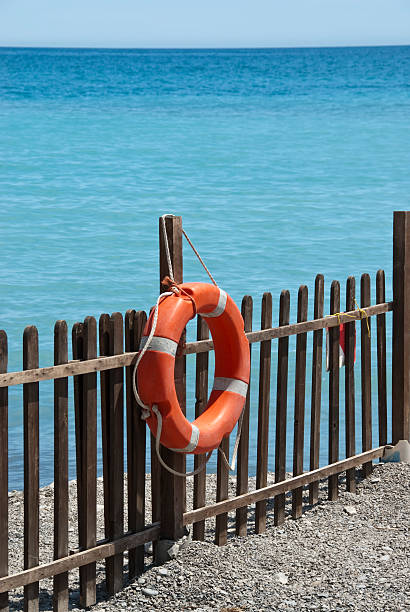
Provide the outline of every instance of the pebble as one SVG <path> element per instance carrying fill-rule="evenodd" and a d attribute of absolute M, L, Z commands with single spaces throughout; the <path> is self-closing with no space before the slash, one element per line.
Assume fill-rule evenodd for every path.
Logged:
<path fill-rule="evenodd" d="M 141 590 L 143 594 L 151 597 L 153 596 L 157 596 L 159 592 L 158 590 L 152 588 L 146 587 L 145 587 Z"/>
<path fill-rule="evenodd" d="M 344 506 L 343 508 L 344 512 L 348 514 L 350 516 L 356 515 L 357 513 L 357 511 L 355 507 L 353 506 Z"/>
<path fill-rule="evenodd" d="M 288 584 L 288 579 L 287 575 L 283 572 L 279 572 L 275 574 L 275 577 L 278 582 L 283 585 Z"/>
<path fill-rule="evenodd" d="M 215 520 L 206 520 L 205 541 L 194 541 L 181 548 L 176 557 L 160 567 L 153 565 L 151 543 L 145 546 L 145 571 L 143 576 L 136 577 L 116 596 L 111 598 L 105 595 L 105 562 L 97 562 L 97 592 L 100 603 L 95 608 L 96 612 L 117 612 L 121 610 L 156 612 L 232 612 L 310 611 L 373 612 L 408 610 L 409 606 L 408 593 L 408 568 L 410 564 L 410 518 L 408 510 L 408 494 L 410 483 L 410 464 L 376 464 L 370 480 L 379 479 L 376 487 L 368 479 L 357 484 L 358 495 L 346 492 L 342 475 L 339 500 L 328 502 L 326 480 L 319 485 L 319 503 L 311 509 L 304 491 L 304 519 L 295 521 L 291 517 L 291 503 L 286 504 L 286 519 L 280 528 L 275 527 L 272 499 L 267 502 L 267 519 L 266 534 L 254 535 L 254 510 L 249 509 L 248 537 L 235 538 L 234 513 L 228 515 L 228 544 L 220 548 L 213 545 Z M 10 552 L 9 558 L 10 574 L 19 571 L 23 565 L 23 531 L 22 492 L 16 492 L 9 496 Z M 43 521 L 40 532 L 40 563 L 46 563 L 53 555 L 53 520 Z M 78 546 L 76 483 L 70 489 L 69 528 L 71 549 Z M 69 572 L 70 612 L 79 612 L 78 572 Z M 52 580 L 45 579 L 41 582 L 41 610 L 52 610 Z M 49 517 L 53 516 L 53 498 L 45 488 L 41 490 L 41 503 Z M 21 610 L 21 595 L 19 591 L 10 592 L 10 612 Z M 215 500 L 216 474 L 207 474 L 207 497 Z M 151 521 L 150 475 L 147 475 L 146 500 L 146 525 Z M 98 528 L 97 539 L 104 538 L 104 512 L 97 512 Z M 97 503 L 103 507 L 103 482 L 97 482 Z M 187 509 L 192 508 L 192 481 L 187 481 Z M 235 477 L 229 480 L 229 496 L 235 495 Z M 356 512 L 349 519 L 345 507 L 352 507 Z M 249 490 L 255 488 L 255 478 L 249 481 Z M 126 503 L 124 525 L 128 524 Z M 268 485 L 274 477 L 268 474 Z"/>

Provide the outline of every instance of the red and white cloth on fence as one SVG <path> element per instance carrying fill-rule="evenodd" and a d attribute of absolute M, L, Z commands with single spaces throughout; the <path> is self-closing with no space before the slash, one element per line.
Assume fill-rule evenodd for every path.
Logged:
<path fill-rule="evenodd" d="M 339 327 L 339 369 L 345 365 L 345 350 L 346 346 L 345 341 L 345 324 L 341 324 Z M 326 328 L 326 371 L 330 371 L 329 339 L 329 330 L 330 329 Z M 355 327 L 354 338 L 354 364 L 356 361 L 356 329 Z"/>

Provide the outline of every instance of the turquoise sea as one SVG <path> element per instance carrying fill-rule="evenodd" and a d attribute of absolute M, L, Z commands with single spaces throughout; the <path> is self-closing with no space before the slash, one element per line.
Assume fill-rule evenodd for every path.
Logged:
<path fill-rule="evenodd" d="M 264 291 L 272 291 L 276 322 L 280 290 L 290 288 L 294 321 L 297 287 L 305 282 L 311 295 L 316 273 L 325 274 L 326 310 L 331 280 L 342 282 L 342 307 L 346 276 L 369 272 L 373 279 L 378 268 L 386 269 L 387 299 L 391 299 L 392 261 L 392 211 L 410 208 L 410 47 L 354 48 L 208 50 L 0 49 L 0 282 L 1 292 L 0 325 L 9 335 L 9 370 L 22 369 L 22 331 L 27 324 L 39 326 L 41 366 L 53 363 L 53 322 L 63 317 L 70 325 L 86 316 L 132 308 L 149 309 L 158 294 L 158 217 L 165 212 L 183 215 L 184 226 L 220 285 L 239 303 L 244 293 L 254 296 L 255 328 L 260 318 L 260 300 Z M 40 384 L 41 415 L 41 485 L 53 480 L 53 413 L 52 382 Z M 22 389 L 10 389 L 10 488 L 22 488 Z M 185 280 L 207 280 L 188 247 L 185 252 Z M 251 472 L 255 471 L 257 379 L 252 387 Z M 323 427 L 321 461 L 327 461 L 327 374 L 323 372 Z M 273 441 L 276 385 L 276 345 L 273 341 L 271 420 Z M 289 468 L 292 454 L 293 364 L 289 381 Z M 188 360 L 188 399 L 193 408 L 193 359 Z M 74 447 L 70 457 L 70 478 L 76 476 Z M 306 410 L 309 414 L 310 374 L 308 369 Z M 255 373 L 259 354 L 256 346 L 253 350 Z M 377 414 L 375 383 L 373 409 Z M 272 444 L 270 468 L 275 464 Z M 289 347 L 294 356 L 294 338 Z M 358 422 L 358 450 L 361 444 Z"/>

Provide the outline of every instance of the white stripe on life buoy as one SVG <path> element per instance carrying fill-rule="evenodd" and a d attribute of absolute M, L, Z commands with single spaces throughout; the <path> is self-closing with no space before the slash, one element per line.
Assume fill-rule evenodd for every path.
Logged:
<path fill-rule="evenodd" d="M 208 318 L 212 318 L 220 316 L 224 311 L 226 306 L 227 296 L 226 292 L 221 289 L 219 289 L 220 293 L 217 306 L 214 310 L 208 313 L 201 313 L 201 316 Z"/>
<path fill-rule="evenodd" d="M 153 336 L 148 347 L 147 351 L 156 351 L 168 354 L 175 358 L 178 345 L 179 344 L 174 341 L 165 337 Z M 140 350 L 143 349 L 147 341 L 148 336 L 142 336 L 140 344 Z"/>
<path fill-rule="evenodd" d="M 185 448 L 181 449 L 173 449 L 175 448 L 169 449 L 175 452 L 191 452 L 195 450 L 197 446 L 199 439 L 199 432 L 200 434 L 198 427 L 192 424 L 192 426 L 191 439 L 189 443 Z"/>
<path fill-rule="evenodd" d="M 235 379 L 222 377 L 216 377 L 214 380 L 213 390 L 227 391 L 241 395 L 242 397 L 246 397 L 248 388 L 248 384 L 239 379 Z"/>

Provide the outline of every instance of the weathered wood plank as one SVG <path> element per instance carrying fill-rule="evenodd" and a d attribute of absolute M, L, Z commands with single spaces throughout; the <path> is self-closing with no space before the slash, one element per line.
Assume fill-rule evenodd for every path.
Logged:
<path fill-rule="evenodd" d="M 82 525 L 79 542 L 81 548 L 91 548 L 96 546 L 96 500 L 97 454 L 96 450 L 97 436 L 97 386 L 96 373 L 84 374 L 83 385 L 83 394 L 82 413 L 80 417 L 80 438 L 81 488 L 78 487 L 79 500 L 79 526 Z M 80 568 L 80 602 L 82 606 L 87 607 L 93 605 L 96 600 L 96 567 L 94 562 Z M 97 337 L 96 322 L 93 317 L 87 317 L 84 322 L 83 335 L 83 350 L 85 359 L 91 359 L 96 357 L 97 349 Z"/>
<path fill-rule="evenodd" d="M 104 503 L 104 524 L 106 537 L 108 537 L 109 507 L 109 445 L 108 441 L 110 433 L 109 428 L 109 383 L 110 371 L 102 371 L 100 374 L 100 394 L 101 416 L 102 451 L 103 469 L 103 481 Z M 105 356 L 110 355 L 110 316 L 106 313 L 102 313 L 99 319 L 99 347 L 100 355 Z"/>
<path fill-rule="evenodd" d="M 34 382 L 101 371 L 119 367 L 129 366 L 135 363 L 137 356 L 136 351 L 110 357 L 101 357 L 85 361 L 74 359 L 67 364 L 34 369 L 27 371 L 19 371 L 0 374 L 0 387 L 17 385 L 25 383 Z M 264 330 L 246 333 L 248 341 L 252 343 L 264 341 L 337 326 L 341 323 L 349 323 L 352 319 L 361 320 L 361 314 L 356 310 L 349 313 L 342 313 L 339 318 L 327 317 L 313 321 Z M 184 355 L 205 352 L 213 349 L 213 340 L 204 340 L 184 344 L 182 351 Z M 388 312 L 393 310 L 393 301 L 382 304 L 377 304 L 363 310 L 369 317 Z"/>
<path fill-rule="evenodd" d="M 387 444 L 387 395 L 386 372 L 386 314 L 377 315 L 377 357 L 378 379 L 378 413 L 379 435 L 379 445 Z M 378 270 L 376 277 L 376 302 L 381 303 L 385 301 L 385 274 L 383 270 Z"/>
<path fill-rule="evenodd" d="M 39 561 L 39 387 L 38 383 L 31 383 L 23 385 L 24 422 L 24 569 L 28 569 L 38 565 Z M 35 326 L 29 326 L 24 330 L 23 341 L 23 369 L 36 369 L 39 363 L 38 348 L 38 333 Z M 33 612 L 39 609 L 39 585 L 37 581 L 24 587 L 24 612 Z"/>
<path fill-rule="evenodd" d="M 346 458 L 356 454 L 355 427 L 355 384 L 354 369 L 355 347 L 355 339 L 356 335 L 355 328 L 355 321 L 345 324 L 345 428 Z M 355 304 L 355 278 L 351 276 L 347 278 L 346 291 L 346 310 L 350 310 L 354 308 Z M 356 492 L 355 468 L 346 471 L 346 487 L 349 492 Z"/>
<path fill-rule="evenodd" d="M 361 314 L 357 309 L 348 313 L 342 313 L 336 318 L 327 316 L 323 318 L 300 323 L 291 324 L 286 326 L 250 332 L 246 334 L 247 338 L 250 343 L 258 342 L 275 339 L 312 331 L 335 327 L 342 323 L 347 323 L 352 321 L 352 319 L 361 320 Z M 187 343 L 184 349 L 184 354 L 190 354 L 213 350 L 213 344 L 212 340 L 206 340 Z M 388 312 L 393 310 L 393 302 L 389 302 L 384 304 L 377 304 L 364 309 L 366 313 L 369 317 Z M 2 379 L 0 376 L 0 384 Z"/>
<path fill-rule="evenodd" d="M 108 494 L 106 536 L 110 541 L 120 538 L 124 532 L 124 432 L 123 415 L 124 407 L 123 368 L 117 368 L 109 371 L 109 400 L 107 413 L 108 423 L 107 449 L 108 453 Z M 119 591 L 123 585 L 123 554 L 119 553 L 106 559 L 107 590 L 110 595 Z M 123 318 L 120 312 L 111 314 L 110 320 L 109 341 L 109 351 L 110 355 L 123 353 Z"/>
<path fill-rule="evenodd" d="M 258 425 L 257 452 L 256 488 L 264 488 L 267 484 L 268 460 L 269 409 L 270 401 L 271 358 L 271 340 L 261 342 L 260 347 L 259 382 Z M 262 299 L 261 320 L 261 329 L 270 328 L 272 325 L 272 297 L 271 293 L 265 292 Z M 266 529 L 266 501 L 262 500 L 256 504 L 255 511 L 255 533 L 263 533 Z"/>
<path fill-rule="evenodd" d="M 8 388 L 0 388 L 0 578 L 8 575 Z M 0 373 L 7 373 L 8 361 L 8 343 L 6 331 L 0 330 Z M 0 612 L 8 612 L 9 608 L 8 599 L 8 592 L 0 593 Z"/>
<path fill-rule="evenodd" d="M 362 401 L 362 451 L 370 450 L 372 446 L 371 383 L 371 343 L 370 330 L 371 322 L 364 317 L 361 323 L 361 379 Z M 370 276 L 364 273 L 361 277 L 361 307 L 367 307 L 370 303 Z M 362 472 L 365 477 L 371 473 L 372 467 L 372 463 L 367 463 L 363 465 Z"/>
<path fill-rule="evenodd" d="M 132 385 L 133 365 L 126 368 L 126 394 L 127 416 L 127 445 L 128 467 L 128 530 L 136 532 L 142 530 L 145 525 L 145 500 L 146 446 L 146 424 L 141 418 L 140 409 L 135 400 Z M 147 317 L 145 312 L 130 310 L 126 312 L 125 325 L 125 351 L 133 351 L 138 348 Z M 129 578 L 131 579 L 144 570 L 144 545 L 129 550 Z"/>
<path fill-rule="evenodd" d="M 69 556 L 4 578 L 0 578 L 0 594 L 9 590 L 29 584 L 34 580 L 38 581 L 76 568 L 85 566 L 108 557 L 121 553 L 132 548 L 142 546 L 147 542 L 157 540 L 159 536 L 160 526 L 158 522 L 137 533 L 128 533 L 123 537 L 112 542 L 103 542 L 90 549 L 77 552 Z"/>
<path fill-rule="evenodd" d="M 410 434 L 410 211 L 395 211 L 393 226 L 393 337 L 392 364 L 392 443 L 396 444 L 400 439 L 410 440 Z"/>
<path fill-rule="evenodd" d="M 323 330 L 315 330 L 313 334 L 312 376 L 311 405 L 310 453 L 310 470 L 316 470 L 319 466 L 320 438 L 321 398 L 322 382 L 322 360 Z M 315 319 L 323 318 L 324 304 L 324 275 L 318 274 L 315 280 L 314 315 Z M 309 503 L 312 505 L 318 502 L 319 482 L 312 482 L 309 486 Z"/>
<path fill-rule="evenodd" d="M 79 493 L 82 489 L 81 434 L 81 416 L 83 409 L 83 376 L 77 375 L 73 379 L 73 392 L 74 402 L 75 424 L 76 454 L 77 491 L 77 504 L 78 528 L 79 542 L 83 537 L 83 528 L 81 508 L 81 501 Z M 72 351 L 74 360 L 81 360 L 84 356 L 84 346 L 83 337 L 84 327 L 83 323 L 76 322 L 73 326 L 72 331 Z"/>
<path fill-rule="evenodd" d="M 383 446 L 371 450 L 353 457 L 344 459 L 337 462 L 280 482 L 268 486 L 262 489 L 249 492 L 241 496 L 233 498 L 195 510 L 185 513 L 183 520 L 185 526 L 193 522 L 213 517 L 223 513 L 231 512 L 239 507 L 246 506 L 264 499 L 275 498 L 287 492 L 306 485 L 317 480 L 328 477 L 333 474 L 337 475 L 350 468 L 361 465 L 366 461 L 374 460 L 383 456 L 385 447 Z"/>
<path fill-rule="evenodd" d="M 276 422 L 275 451 L 275 483 L 285 480 L 286 476 L 286 435 L 287 413 L 288 363 L 289 338 L 286 336 L 279 339 L 278 346 L 277 387 Z M 289 324 L 290 308 L 290 292 L 286 290 L 281 293 L 280 299 L 279 316 L 279 326 L 285 326 Z M 285 519 L 285 497 L 284 493 L 279 493 L 275 496 L 274 505 L 274 521 L 275 525 L 281 525 Z"/>
<path fill-rule="evenodd" d="M 305 397 L 306 375 L 306 359 L 307 333 L 297 335 L 296 346 L 295 396 L 294 421 L 294 437 L 293 460 L 293 477 L 303 473 L 304 434 L 305 416 Z M 298 303 L 297 320 L 300 322 L 307 320 L 308 304 L 308 290 L 307 286 L 303 285 L 299 288 L 298 297 Z M 302 517 L 302 488 L 298 488 L 293 491 L 292 500 L 292 515 L 294 519 Z"/>
<path fill-rule="evenodd" d="M 183 535 L 182 515 L 185 509 L 185 479 L 172 474 L 161 468 L 161 502 L 160 506 L 161 520 L 161 537 L 166 539 L 177 540 Z M 165 221 L 171 260 L 176 283 L 182 283 L 183 279 L 182 232 L 182 217 L 167 217 Z M 174 373 L 175 387 L 181 409 L 185 414 L 186 400 L 186 355 L 176 356 Z M 175 470 L 180 473 L 185 471 L 185 456 L 181 453 L 176 453 L 162 446 L 161 451 L 165 463 Z M 161 218 L 159 224 L 160 256 L 160 291 L 164 292 L 164 288 L 161 284 L 162 279 L 169 273 Z M 181 337 L 181 342 L 185 344 L 185 331 Z"/>
<path fill-rule="evenodd" d="M 217 463 L 217 475 L 216 498 L 216 503 L 228 499 L 229 473 L 228 468 L 220 452 L 218 452 Z M 221 513 L 216 517 L 215 536 L 215 544 L 222 546 L 227 543 L 227 531 L 228 517 L 227 513 Z M 229 462 L 229 438 L 223 438 L 219 447 L 224 454 L 226 458 Z"/>
<path fill-rule="evenodd" d="M 329 429 L 328 440 L 329 450 L 329 463 L 334 463 L 338 461 L 339 457 L 339 341 L 340 337 L 339 326 L 329 329 Z M 330 314 L 340 313 L 340 285 L 338 281 L 333 281 L 331 286 L 330 301 Z M 336 500 L 338 496 L 338 474 L 333 474 L 329 477 L 328 486 L 328 498 L 332 501 Z"/>
<path fill-rule="evenodd" d="M 54 560 L 67 556 L 69 551 L 68 544 L 68 504 L 69 500 L 68 483 L 68 378 L 62 378 L 54 380 Z M 69 595 L 68 590 L 68 572 L 54 576 L 53 593 L 53 612 L 64 612 L 68 610 Z M 56 322 L 54 329 L 54 361 L 55 365 L 67 363 L 68 357 L 67 324 L 61 320 Z"/>
<path fill-rule="evenodd" d="M 249 383 L 244 410 L 240 442 L 238 447 L 237 468 L 237 478 L 236 495 L 242 495 L 248 491 L 248 472 L 249 450 L 249 434 L 250 412 L 250 392 L 251 380 Z M 246 333 L 252 330 L 253 302 L 252 297 L 247 295 L 242 299 L 241 311 L 244 322 L 244 327 Z M 247 507 L 236 509 L 236 535 L 243 537 L 247 535 Z M 250 359 L 252 362 L 252 347 L 250 344 Z"/>
<path fill-rule="evenodd" d="M 197 418 L 203 413 L 206 408 L 208 397 L 208 367 L 209 357 L 208 353 L 203 353 L 196 356 L 196 377 L 195 394 L 196 398 L 195 409 L 195 418 Z M 194 476 L 193 505 L 194 509 L 205 506 L 206 500 L 206 468 L 204 467 L 199 473 Z M 209 328 L 204 318 L 197 316 L 197 339 L 200 340 L 209 338 Z M 198 540 L 204 540 L 205 532 L 205 520 L 193 525 L 193 539 Z M 203 466 L 206 460 L 204 455 L 194 455 L 194 471 Z"/>

